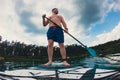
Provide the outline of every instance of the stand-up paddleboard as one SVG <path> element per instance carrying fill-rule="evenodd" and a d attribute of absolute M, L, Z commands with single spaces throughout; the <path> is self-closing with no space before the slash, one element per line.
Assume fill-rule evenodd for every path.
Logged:
<path fill-rule="evenodd" d="M 118 71 L 113 70 L 99 69 L 87 68 L 83 68 L 79 66 L 67 68 L 63 67 L 63 64 L 62 63 L 58 65 L 60 66 L 58 67 L 57 68 L 58 64 L 52 64 L 49 68 L 51 67 L 53 69 L 48 70 L 48 68 L 45 68 L 41 67 L 43 68 L 32 67 L 28 69 L 24 69 L 14 70 L 10 71 L 0 72 L 0 79 L 7 80 L 47 80 L 45 79 L 50 80 L 60 80 L 58 79 L 63 80 L 63 79 L 72 80 L 99 80 L 103 79 L 107 78 L 106 79 L 110 77 L 111 76 L 118 74 L 120 74 L 120 72 Z M 62 68 L 59 67 L 62 66 Z M 53 65 L 55 66 L 52 66 Z"/>
<path fill-rule="evenodd" d="M 46 69 L 44 70 L 49 70 L 62 69 L 72 68 L 80 65 L 74 65 L 66 66 L 62 63 L 64 62 L 53 62 L 53 63 L 47 66 L 44 65 L 44 64 L 37 66 L 32 67 L 30 68 L 37 69 L 44 69 L 42 70 Z"/>

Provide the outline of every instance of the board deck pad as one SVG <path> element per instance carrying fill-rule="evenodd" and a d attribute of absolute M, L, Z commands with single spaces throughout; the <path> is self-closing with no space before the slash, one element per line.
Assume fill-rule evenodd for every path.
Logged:
<path fill-rule="evenodd" d="M 51 65 L 47 66 L 46 66 L 43 64 L 36 66 L 31 67 L 29 68 L 38 69 L 43 69 L 50 70 L 63 69 L 73 68 L 74 66 L 74 68 L 77 67 L 82 67 L 79 65 L 72 65 L 72 63 L 69 67 L 64 65 L 62 62 L 53 62 Z"/>

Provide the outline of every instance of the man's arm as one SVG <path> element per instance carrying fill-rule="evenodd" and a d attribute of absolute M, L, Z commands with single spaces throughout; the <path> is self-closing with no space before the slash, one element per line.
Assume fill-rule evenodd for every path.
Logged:
<path fill-rule="evenodd" d="M 42 16 L 43 22 L 43 26 L 47 26 L 48 25 L 49 21 L 45 19 L 46 15 L 44 13 Z"/>
<path fill-rule="evenodd" d="M 68 31 L 67 25 L 63 17 L 61 15 L 61 21 L 64 28 L 67 33 Z"/>

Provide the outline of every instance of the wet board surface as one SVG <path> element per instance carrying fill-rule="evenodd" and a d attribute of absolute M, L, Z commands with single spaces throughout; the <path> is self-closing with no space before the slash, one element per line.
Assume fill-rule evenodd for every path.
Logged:
<path fill-rule="evenodd" d="M 37 66 L 31 67 L 29 68 L 36 69 L 44 69 L 42 70 L 46 69 L 44 70 L 50 70 L 63 69 L 75 68 L 79 67 L 80 68 L 82 66 L 76 65 L 65 66 L 62 62 L 58 63 L 59 62 L 53 62 L 51 65 L 47 66 L 44 65 L 44 64 Z"/>

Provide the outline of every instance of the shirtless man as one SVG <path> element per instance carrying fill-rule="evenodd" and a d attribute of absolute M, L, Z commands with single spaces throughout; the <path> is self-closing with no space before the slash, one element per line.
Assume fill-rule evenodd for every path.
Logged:
<path fill-rule="evenodd" d="M 50 66 L 48 65 L 52 64 L 53 49 L 54 41 L 59 43 L 60 51 L 62 57 L 63 63 L 63 64 L 68 67 L 71 65 L 67 62 L 66 55 L 66 50 L 64 44 L 64 34 L 62 29 L 62 25 L 63 26 L 65 30 L 64 30 L 67 34 L 68 30 L 65 20 L 64 22 L 64 18 L 60 15 L 58 15 L 58 9 L 57 8 L 53 8 L 52 11 L 52 15 L 48 18 L 50 19 L 57 24 L 57 25 L 56 25 L 47 19 L 45 19 L 46 15 L 47 14 L 43 14 L 42 16 L 43 20 L 43 26 L 45 26 L 49 25 L 49 28 L 47 33 L 48 45 L 48 51 L 47 49 L 48 53 L 48 59 L 49 61 L 45 64 L 43 65 L 46 66 Z M 57 26 L 58 24 L 60 26 Z"/>

